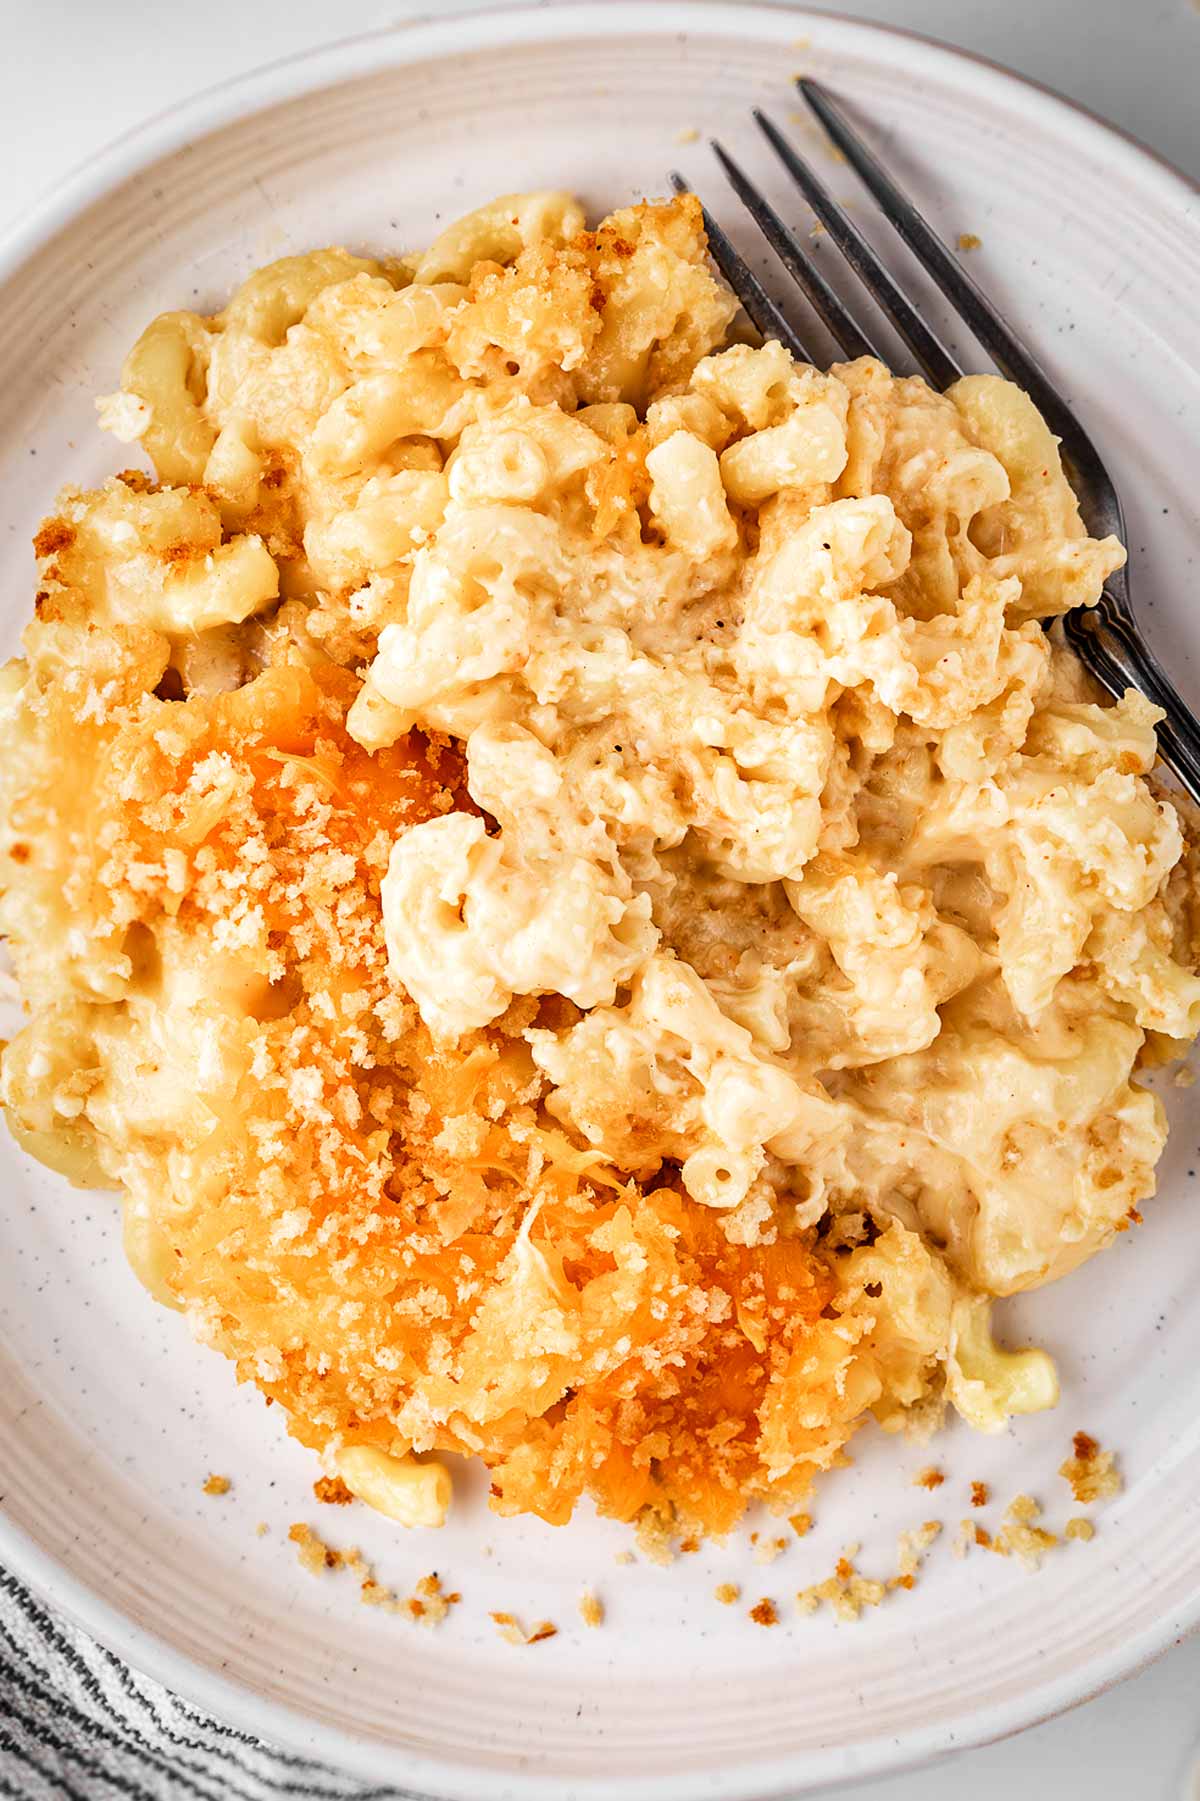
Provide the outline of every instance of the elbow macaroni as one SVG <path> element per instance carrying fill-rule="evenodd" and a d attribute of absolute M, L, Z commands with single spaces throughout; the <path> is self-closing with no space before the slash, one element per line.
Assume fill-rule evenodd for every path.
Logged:
<path fill-rule="evenodd" d="M 100 422 L 156 466 L 63 499 L 39 535 L 38 615 L 0 681 L 0 924 L 34 1015 L 0 1064 L 0 1097 L 19 1143 L 74 1180 L 122 1189 L 127 1257 L 142 1283 L 261 1387 L 362 1500 L 403 1525 L 440 1525 L 451 1498 L 444 1465 L 370 1444 L 483 1455 L 496 1508 L 562 1520 L 585 1491 L 622 1519 L 650 1506 L 725 1531 L 750 1498 L 796 1503 L 868 1414 L 893 1430 L 948 1403 L 983 1431 L 1057 1398 L 1045 1353 L 996 1347 L 991 1301 L 1064 1275 L 1138 1217 L 1165 1140 L 1162 1107 L 1135 1079 L 1143 1056 L 1181 1050 L 1200 1028 L 1193 855 L 1177 811 L 1150 783 L 1157 711 L 1136 694 L 1103 706 L 1042 621 L 1096 599 L 1122 548 L 1087 536 L 1051 435 L 1026 396 L 997 377 L 966 377 L 943 396 L 866 358 L 819 373 L 775 343 L 726 345 L 735 302 L 709 271 L 697 202 L 627 208 L 590 233 L 567 194 L 503 195 L 403 262 L 318 250 L 252 274 L 216 317 L 167 313 L 135 345 Z"/>
<path fill-rule="evenodd" d="M 411 1456 L 396 1457 L 371 1446 L 355 1446 L 343 1448 L 336 1456 L 336 1471 L 356 1498 L 404 1527 L 441 1527 L 445 1522 L 452 1498 L 452 1482 L 446 1466 L 434 1458 L 420 1463 Z"/>

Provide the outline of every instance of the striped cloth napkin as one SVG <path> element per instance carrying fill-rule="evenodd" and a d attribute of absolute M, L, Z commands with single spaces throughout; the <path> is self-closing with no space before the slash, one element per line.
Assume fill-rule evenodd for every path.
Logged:
<path fill-rule="evenodd" d="M 277 1750 L 200 1714 L 157 1683 L 133 1673 L 122 1661 L 50 1610 L 10 1574 L 0 1569 L 0 1795 L 22 1801 L 273 1801 L 421 1801 L 410 1789 L 365 1785 L 313 1761 Z"/>

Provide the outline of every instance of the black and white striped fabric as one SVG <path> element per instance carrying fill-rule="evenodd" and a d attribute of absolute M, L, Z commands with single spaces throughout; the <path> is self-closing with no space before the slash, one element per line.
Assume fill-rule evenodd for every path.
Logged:
<path fill-rule="evenodd" d="M 11 1575 L 0 1569 L 0 1796 L 26 1801 L 268 1801 L 419 1801 L 410 1789 L 365 1785 L 309 1760 L 274 1749 L 198 1713 L 160 1685 L 133 1673 L 119 1659 L 52 1612 Z"/>

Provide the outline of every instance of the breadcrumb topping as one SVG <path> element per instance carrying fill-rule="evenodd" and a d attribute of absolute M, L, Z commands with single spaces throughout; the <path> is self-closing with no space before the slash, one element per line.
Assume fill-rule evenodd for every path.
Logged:
<path fill-rule="evenodd" d="M 663 1568 L 674 1562 L 677 1549 L 682 1550 L 670 1519 L 657 1509 L 647 1507 L 638 1516 L 635 1523 L 635 1536 L 638 1547 L 647 1561 Z"/>
<path fill-rule="evenodd" d="M 215 1497 L 222 1496 L 230 1492 L 232 1485 L 231 1479 L 227 1476 L 218 1474 L 210 1474 L 202 1485 L 202 1490 L 204 1494 Z"/>

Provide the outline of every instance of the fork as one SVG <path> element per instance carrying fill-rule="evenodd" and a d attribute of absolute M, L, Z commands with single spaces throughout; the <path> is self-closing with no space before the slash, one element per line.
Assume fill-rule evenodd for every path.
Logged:
<path fill-rule="evenodd" d="M 1087 531 L 1097 538 L 1112 533 L 1125 542 L 1124 520 L 1117 491 L 1093 442 L 1023 342 L 849 124 L 839 105 L 820 83 L 803 76 L 795 83 L 808 106 L 956 313 L 1005 376 L 1027 391 L 1058 440 Z M 1164 712 L 1157 734 L 1159 756 L 1194 802 L 1200 805 L 1200 727 L 1140 633 L 1131 602 L 1127 566 L 1110 577 L 1097 604 L 1062 616 L 1062 633 L 1093 676 L 1115 697 L 1134 687 Z M 871 245 L 800 154 L 760 108 L 753 117 L 794 183 L 873 301 L 897 331 L 930 384 L 942 392 L 965 372 L 889 271 Z M 889 361 L 829 283 L 808 250 L 719 142 L 711 146 L 739 199 L 847 358 L 868 355 Z M 779 338 L 801 361 L 816 362 L 798 330 L 705 208 L 705 221 L 712 257 L 760 334 Z M 676 192 L 689 191 L 681 174 L 669 177 Z"/>

